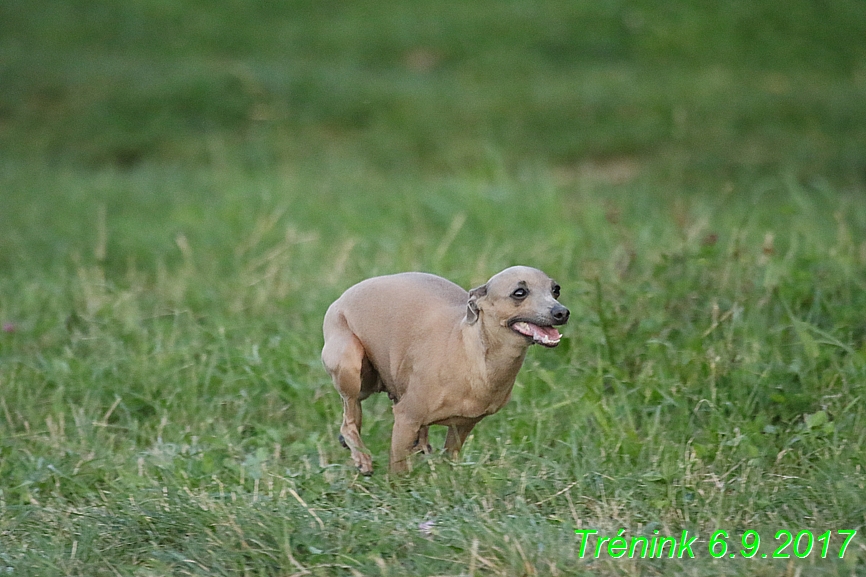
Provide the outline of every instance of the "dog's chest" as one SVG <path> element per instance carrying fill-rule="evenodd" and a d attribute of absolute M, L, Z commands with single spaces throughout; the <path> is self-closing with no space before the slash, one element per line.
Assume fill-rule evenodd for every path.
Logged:
<path fill-rule="evenodd" d="M 505 406 L 509 400 L 513 386 L 513 380 L 512 382 L 500 384 L 500 386 L 495 388 L 483 387 L 473 387 L 470 392 L 464 399 L 461 408 L 461 416 L 472 418 L 478 418 L 493 414 L 497 412 Z"/>

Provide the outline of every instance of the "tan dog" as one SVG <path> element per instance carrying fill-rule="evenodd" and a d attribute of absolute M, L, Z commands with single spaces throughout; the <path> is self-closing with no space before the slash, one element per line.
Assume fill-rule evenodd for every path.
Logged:
<path fill-rule="evenodd" d="M 393 403 L 394 420 L 389 466 L 394 473 L 408 470 L 407 458 L 416 450 L 431 451 L 427 441 L 428 425 L 447 425 L 445 450 L 456 457 L 472 428 L 484 417 L 500 410 L 509 400 L 513 385 L 529 346 L 534 343 L 555 348 L 562 335 L 553 327 L 567 322 L 570 311 L 558 302 L 560 287 L 541 270 L 516 265 L 495 275 L 485 284 L 468 292 L 448 280 L 431 274 L 413 272 L 372 278 L 354 285 L 330 306 L 324 318 L 322 360 L 342 398 L 344 411 L 340 441 L 351 450 L 352 459 L 363 474 L 372 474 L 372 459 L 361 438 L 361 401 L 376 392 L 387 392 Z"/>

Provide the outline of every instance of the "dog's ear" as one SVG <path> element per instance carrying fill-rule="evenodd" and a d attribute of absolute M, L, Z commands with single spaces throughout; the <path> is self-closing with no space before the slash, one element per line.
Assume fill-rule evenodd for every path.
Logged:
<path fill-rule="evenodd" d="M 469 298 L 467 303 L 466 322 L 471 325 L 477 322 L 479 308 L 477 304 L 477 300 L 487 295 L 487 284 L 472 289 L 469 293 Z"/>

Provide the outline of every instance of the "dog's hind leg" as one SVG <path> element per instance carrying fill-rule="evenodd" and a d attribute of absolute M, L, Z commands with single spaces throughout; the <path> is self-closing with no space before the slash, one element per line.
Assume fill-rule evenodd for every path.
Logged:
<path fill-rule="evenodd" d="M 364 396 L 362 390 L 362 369 L 364 365 L 365 353 L 362 345 L 343 322 L 342 327 L 326 332 L 325 345 L 322 352 L 323 363 L 331 376 L 335 387 L 342 397 L 343 405 L 343 418 L 340 430 L 342 443 L 349 448 L 354 463 L 363 475 L 372 475 L 372 460 L 369 450 L 364 446 L 360 433 L 362 422 L 361 400 Z"/>

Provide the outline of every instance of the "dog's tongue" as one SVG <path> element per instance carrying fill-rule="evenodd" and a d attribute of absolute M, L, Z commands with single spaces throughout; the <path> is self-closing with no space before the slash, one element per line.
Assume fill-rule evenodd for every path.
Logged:
<path fill-rule="evenodd" d="M 537 343 L 548 346 L 554 346 L 558 344 L 562 336 L 555 327 L 543 327 L 525 321 L 521 321 L 514 324 L 512 328 L 518 332 L 533 339 Z"/>

